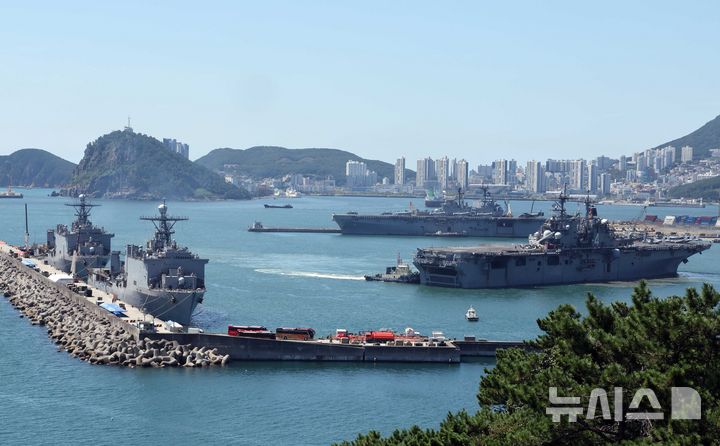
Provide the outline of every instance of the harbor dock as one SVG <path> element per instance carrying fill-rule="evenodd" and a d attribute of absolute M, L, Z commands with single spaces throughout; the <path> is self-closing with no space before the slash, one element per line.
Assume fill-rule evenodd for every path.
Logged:
<path fill-rule="evenodd" d="M 248 228 L 248 232 L 284 233 L 323 233 L 340 234 L 342 230 L 335 228 L 318 228 L 296 227 L 264 227 L 260 222 L 256 222 Z"/>
<path fill-rule="evenodd" d="M 103 291 L 76 282 L 73 290 L 64 283 L 51 280 L 53 275 L 62 273 L 38 258 L 26 258 L 20 249 L 0 242 L 0 289 L 17 309 L 35 325 L 47 326 L 49 335 L 60 347 L 75 356 L 92 363 L 147 367 L 183 366 L 196 367 L 233 361 L 305 361 L 360 362 L 459 363 L 463 357 L 494 356 L 497 349 L 515 347 L 523 344 L 515 342 L 446 340 L 441 342 L 377 342 L 349 343 L 331 338 L 304 341 L 280 339 L 266 339 L 205 332 L 196 328 L 183 327 L 155 318 Z"/>

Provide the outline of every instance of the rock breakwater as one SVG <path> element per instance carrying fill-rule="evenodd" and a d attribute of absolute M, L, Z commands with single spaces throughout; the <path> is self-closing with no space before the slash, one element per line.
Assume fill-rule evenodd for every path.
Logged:
<path fill-rule="evenodd" d="M 117 317 L 103 311 L 94 311 L 92 304 L 84 305 L 41 276 L 5 254 L 0 254 L 0 291 L 18 311 L 34 325 L 46 326 L 48 335 L 58 346 L 58 350 L 64 350 L 76 357 L 92 364 L 113 365 L 132 367 L 205 367 L 213 365 L 226 365 L 230 355 L 220 355 L 216 349 L 198 348 L 188 344 L 180 345 L 177 341 L 140 339 L 132 332 L 136 328 L 110 319 Z"/>

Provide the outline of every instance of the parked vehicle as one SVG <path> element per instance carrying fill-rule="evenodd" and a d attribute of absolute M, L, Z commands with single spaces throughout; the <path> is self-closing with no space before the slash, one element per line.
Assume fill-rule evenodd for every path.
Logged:
<path fill-rule="evenodd" d="M 311 328 L 298 328 L 280 327 L 276 329 L 276 338 L 286 340 L 305 340 L 305 341 L 313 339 L 315 335 L 315 330 Z"/>

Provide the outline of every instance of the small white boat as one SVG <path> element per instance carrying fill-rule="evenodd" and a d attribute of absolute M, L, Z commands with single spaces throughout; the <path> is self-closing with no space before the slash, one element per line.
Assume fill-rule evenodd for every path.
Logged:
<path fill-rule="evenodd" d="M 479 320 L 479 318 L 477 314 L 475 309 L 471 306 L 467 311 L 465 316 L 468 321 L 474 322 Z"/>

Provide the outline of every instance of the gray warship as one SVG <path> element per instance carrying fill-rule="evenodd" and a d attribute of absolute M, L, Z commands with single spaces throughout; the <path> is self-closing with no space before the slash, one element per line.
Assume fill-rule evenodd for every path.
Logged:
<path fill-rule="evenodd" d="M 431 236 L 512 237 L 526 237 L 537 229 L 544 220 L 543 213 L 527 213 L 514 217 L 491 197 L 485 187 L 482 199 L 477 207 L 470 206 L 463 200 L 463 192 L 459 190 L 456 198 L 445 200 L 440 209 L 429 211 L 414 210 L 405 212 L 362 215 L 355 212 L 344 214 L 333 214 L 332 218 L 338 225 L 342 234 L 361 235 Z"/>
<path fill-rule="evenodd" d="M 111 243 L 114 234 L 106 232 L 103 228 L 94 226 L 89 218 L 92 208 L 100 205 L 89 203 L 85 195 L 80 194 L 77 202 L 64 204 L 74 208 L 76 218 L 69 228 L 62 224 L 57 225 L 56 229 L 47 230 L 48 263 L 54 267 L 67 273 L 71 273 L 74 267 L 74 274 L 84 279 L 88 276 L 88 268 L 109 267 L 112 258 Z M 114 267 L 119 268 L 119 259 Z"/>
<path fill-rule="evenodd" d="M 425 285 L 464 288 L 497 288 L 620 281 L 629 281 L 677 276 L 678 264 L 687 262 L 689 257 L 710 248 L 710 243 L 688 239 L 675 239 L 622 237 L 614 232 L 607 220 L 598 218 L 596 209 L 587 198 L 585 202 L 585 215 L 568 216 L 565 209 L 567 195 L 561 194 L 553 216 L 546 221 L 539 230 L 528 237 L 528 245 L 518 245 L 436 248 L 418 249 L 413 261 L 420 273 L 421 283 Z"/>
<path fill-rule="evenodd" d="M 155 227 L 154 238 L 148 241 L 145 247 L 127 245 L 124 265 L 122 269 L 115 269 L 108 267 L 93 269 L 89 277 L 90 284 L 116 296 L 120 299 L 160 319 L 188 326 L 196 306 L 203 301 L 205 292 L 204 269 L 209 260 L 200 258 L 185 247 L 179 247 L 173 237 L 175 222 L 189 220 L 185 217 L 168 216 L 165 202 L 158 207 L 160 216 L 140 217 L 141 220 L 151 221 Z M 113 261 L 119 262 L 119 253 L 115 252 Z"/>

